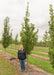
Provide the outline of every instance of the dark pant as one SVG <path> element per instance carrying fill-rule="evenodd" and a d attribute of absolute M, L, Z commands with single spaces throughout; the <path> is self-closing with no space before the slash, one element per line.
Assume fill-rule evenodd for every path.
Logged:
<path fill-rule="evenodd" d="M 20 60 L 21 67 L 21 71 L 25 71 L 25 60 Z"/>

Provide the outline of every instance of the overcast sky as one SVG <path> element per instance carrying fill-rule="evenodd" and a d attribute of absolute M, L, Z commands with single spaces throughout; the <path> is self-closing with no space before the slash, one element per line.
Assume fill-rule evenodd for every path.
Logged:
<path fill-rule="evenodd" d="M 39 31 L 38 35 L 39 37 L 39 41 L 42 40 L 43 36 L 43 35 L 46 29 L 48 32 L 49 26 L 48 28 L 49 14 L 49 4 L 53 4 L 54 6 L 54 0 L 4 0 L 0 0 L 0 40 L 2 38 L 2 34 L 4 25 L 3 25 L 5 17 L 8 16 L 10 19 L 10 26 L 12 30 L 13 28 L 13 37 L 14 39 L 17 33 L 19 34 L 21 30 L 21 24 L 23 21 L 23 17 L 24 19 L 27 4 L 27 1 L 29 1 L 30 4 L 29 5 L 30 19 L 30 20 L 34 25 L 35 23 L 36 30 L 38 27 Z M 19 38 L 20 40 L 20 37 Z"/>

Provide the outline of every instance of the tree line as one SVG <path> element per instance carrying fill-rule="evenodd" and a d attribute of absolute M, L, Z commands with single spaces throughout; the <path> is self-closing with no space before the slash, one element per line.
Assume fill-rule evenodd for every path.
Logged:
<path fill-rule="evenodd" d="M 16 35 L 15 40 L 13 40 L 12 35 L 12 29 L 10 33 L 9 21 L 9 17 L 6 17 L 4 21 L 4 29 L 2 37 L 2 41 L 0 41 L 1 42 L 2 42 L 3 47 L 6 49 L 9 45 L 13 43 L 18 45 L 19 44 L 23 44 L 24 48 L 25 49 L 27 54 L 30 54 L 36 44 L 38 47 L 38 45 L 40 46 L 44 46 L 49 47 L 49 55 L 51 63 L 53 66 L 51 67 L 54 67 L 54 11 L 52 5 L 50 5 L 49 13 L 50 11 L 49 15 L 50 13 L 50 21 L 48 22 L 49 24 L 49 31 L 47 32 L 46 30 L 44 36 L 43 37 L 43 41 L 38 42 L 38 33 L 39 29 L 38 28 L 35 32 L 35 27 L 33 23 L 30 23 L 29 15 L 30 17 L 29 8 L 29 2 L 27 2 L 27 6 L 26 13 L 24 19 L 24 23 L 22 23 L 22 29 L 20 33 L 21 39 L 19 43 L 18 38 L 18 34 Z"/>

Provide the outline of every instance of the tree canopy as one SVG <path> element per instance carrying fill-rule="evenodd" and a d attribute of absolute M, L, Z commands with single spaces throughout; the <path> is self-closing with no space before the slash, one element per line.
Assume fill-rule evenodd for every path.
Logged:
<path fill-rule="evenodd" d="M 35 30 L 34 24 L 30 23 L 29 15 L 30 17 L 29 8 L 29 2 L 27 2 L 27 5 L 26 14 L 24 18 L 24 23 L 22 25 L 21 37 L 21 41 L 24 47 L 24 49 L 25 49 L 27 54 L 30 54 L 31 50 L 33 50 L 33 48 L 37 41 L 38 37 L 37 32 L 38 34 L 38 29 L 37 31 L 33 31 Z"/>
<path fill-rule="evenodd" d="M 9 30 L 10 29 L 9 26 L 9 18 L 7 16 L 4 21 L 4 30 L 2 38 L 2 43 L 4 48 L 8 47 L 10 43 L 10 39 Z"/>

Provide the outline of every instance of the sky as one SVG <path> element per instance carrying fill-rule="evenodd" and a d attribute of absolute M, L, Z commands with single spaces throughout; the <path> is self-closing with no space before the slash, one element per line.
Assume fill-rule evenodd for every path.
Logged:
<path fill-rule="evenodd" d="M 22 28 L 21 24 L 23 23 L 25 15 L 27 5 L 27 1 L 29 1 L 29 5 L 30 19 L 30 23 L 31 21 L 34 25 L 35 23 L 35 32 L 38 28 L 39 29 L 38 36 L 38 40 L 41 41 L 43 37 L 43 35 L 47 29 L 48 32 L 49 28 L 48 22 L 50 18 L 49 15 L 50 17 L 49 12 L 49 4 L 50 4 L 54 5 L 54 0 L 0 0 L 0 38 L 1 40 L 3 31 L 4 23 L 5 16 L 6 18 L 8 16 L 10 19 L 10 23 L 9 21 L 10 27 L 10 29 L 13 29 L 13 37 L 14 39 L 17 33 L 19 35 L 18 38 L 20 41 L 20 36 L 21 26 Z M 54 9 L 54 6 L 53 7 Z"/>

